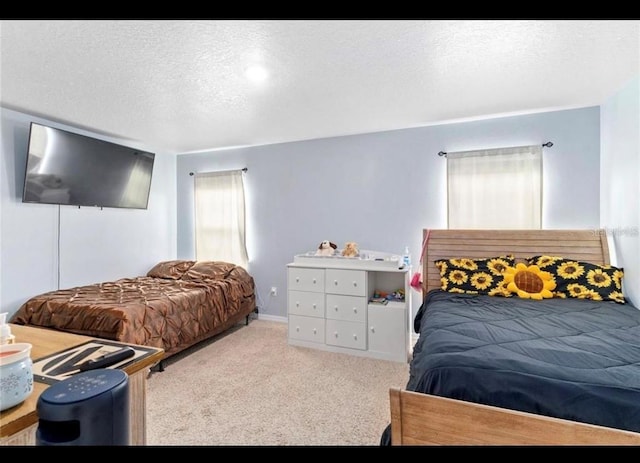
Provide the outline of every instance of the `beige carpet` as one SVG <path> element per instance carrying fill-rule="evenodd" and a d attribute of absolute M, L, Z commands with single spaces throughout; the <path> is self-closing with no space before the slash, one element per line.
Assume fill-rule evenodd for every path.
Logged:
<path fill-rule="evenodd" d="M 240 325 L 202 347 L 190 351 L 167 363 L 165 371 L 151 373 L 148 382 L 147 445 L 188 445 L 280 446 L 301 445 L 328 446 L 378 445 L 383 431 L 389 422 L 389 387 L 405 387 L 410 370 L 407 364 L 370 359 L 287 345 L 287 324 L 253 319 L 248 326 Z"/>

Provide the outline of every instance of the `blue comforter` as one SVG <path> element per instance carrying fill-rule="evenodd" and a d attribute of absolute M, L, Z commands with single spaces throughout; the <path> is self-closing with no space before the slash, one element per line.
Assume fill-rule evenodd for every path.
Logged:
<path fill-rule="evenodd" d="M 436 289 L 430 292 L 415 317 L 414 327 L 420 336 L 414 348 L 407 390 L 415 391 L 560 418 L 640 432 L 640 311 L 634 305 L 574 299 L 547 299 L 540 301 L 522 299 L 447 293 Z M 388 439 L 388 428 L 381 441 Z"/>
<path fill-rule="evenodd" d="M 574 299 L 546 299 L 541 301 L 487 296 L 461 295 L 432 290 L 427 296 L 414 321 L 414 327 L 420 334 L 414 349 L 409 381 L 405 389 L 560 418 L 640 432 L 640 310 L 630 304 L 621 304 Z"/>

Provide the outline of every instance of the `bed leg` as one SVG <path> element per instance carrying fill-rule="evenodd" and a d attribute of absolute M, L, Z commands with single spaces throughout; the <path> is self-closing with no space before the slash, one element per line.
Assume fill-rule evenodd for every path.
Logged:
<path fill-rule="evenodd" d="M 249 318 L 250 318 L 248 314 L 246 317 L 245 327 L 246 326 L 250 325 L 249 324 Z"/>
<path fill-rule="evenodd" d="M 158 370 L 159 372 L 163 372 L 165 370 L 164 361 L 165 360 L 161 360 L 158 364 Z"/>
<path fill-rule="evenodd" d="M 253 313 L 255 313 L 255 318 L 258 318 L 259 309 L 256 306 L 252 312 L 246 315 L 246 321 L 245 326 L 248 326 Z"/>

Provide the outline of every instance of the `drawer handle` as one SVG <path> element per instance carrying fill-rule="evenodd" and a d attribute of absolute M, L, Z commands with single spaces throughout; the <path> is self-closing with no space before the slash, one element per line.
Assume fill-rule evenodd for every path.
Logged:
<path fill-rule="evenodd" d="M 375 333 L 375 329 L 372 325 L 372 327 L 370 327 L 370 331 L 373 333 Z"/>
<path fill-rule="evenodd" d="M 316 283 L 316 279 L 314 277 L 313 282 L 314 285 Z"/>
<path fill-rule="evenodd" d="M 295 281 L 298 282 L 300 281 L 299 277 L 296 277 Z"/>
<path fill-rule="evenodd" d="M 338 332 L 336 332 L 338 331 L 334 332 L 334 335 L 337 339 L 338 335 Z"/>
<path fill-rule="evenodd" d="M 355 287 L 357 287 L 357 283 L 355 280 L 353 283 L 354 288 Z"/>
<path fill-rule="evenodd" d="M 296 301 L 296 307 L 299 307 L 300 305 L 299 301 Z"/>
<path fill-rule="evenodd" d="M 357 340 L 358 339 L 356 334 L 353 335 L 354 340 Z"/>
<path fill-rule="evenodd" d="M 316 334 L 317 332 L 316 328 L 313 329 L 313 334 Z"/>
<path fill-rule="evenodd" d="M 353 310 L 353 312 L 357 314 L 357 308 L 354 307 Z"/>
<path fill-rule="evenodd" d="M 334 306 L 334 310 L 337 311 L 338 311 L 338 306 L 336 306 L 338 305 Z"/>
<path fill-rule="evenodd" d="M 296 328 L 297 333 L 298 332 L 300 331 L 300 327 L 298 325 Z"/>
<path fill-rule="evenodd" d="M 334 280 L 334 285 L 338 286 L 336 285 L 338 285 L 338 281 L 336 280 Z"/>
<path fill-rule="evenodd" d="M 316 309 L 316 303 L 313 303 L 312 305 L 313 309 Z"/>

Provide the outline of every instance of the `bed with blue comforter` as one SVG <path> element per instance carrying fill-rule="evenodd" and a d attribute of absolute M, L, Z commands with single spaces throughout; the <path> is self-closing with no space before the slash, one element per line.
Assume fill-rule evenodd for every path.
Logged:
<path fill-rule="evenodd" d="M 414 320 L 414 328 L 419 335 L 413 351 L 407 390 L 553 417 L 631 431 L 640 432 L 640 311 L 631 304 L 575 299 L 546 299 L 541 301 L 480 295 L 456 294 L 433 289 L 427 295 Z M 382 434 L 381 444 L 390 445 L 390 426 Z"/>
<path fill-rule="evenodd" d="M 414 320 L 414 328 L 420 335 L 414 349 L 407 390 L 421 392 L 559 418 L 640 432 L 640 310 L 630 304 L 574 299 L 546 299 L 542 301 L 449 293 L 434 289 L 428 293 Z"/>
<path fill-rule="evenodd" d="M 413 320 L 414 328 L 419 337 L 414 345 L 408 380 L 404 389 L 390 388 L 391 424 L 383 431 L 381 443 L 399 445 L 470 445 L 552 444 L 571 445 L 640 444 L 640 310 L 622 295 L 623 269 L 610 265 L 607 230 L 425 230 L 423 234 L 423 302 Z"/>

